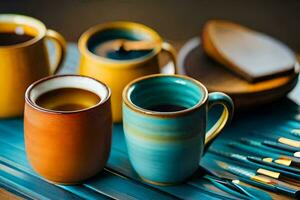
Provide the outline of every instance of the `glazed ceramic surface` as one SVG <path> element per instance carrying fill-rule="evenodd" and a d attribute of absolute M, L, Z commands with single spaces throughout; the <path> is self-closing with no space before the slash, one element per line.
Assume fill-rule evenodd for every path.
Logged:
<path fill-rule="evenodd" d="M 22 115 L 24 110 L 24 96 L 26 88 L 33 82 L 44 77 L 57 72 L 64 58 L 66 45 L 64 38 L 58 33 L 49 29 L 47 30 L 44 24 L 38 20 L 30 17 L 12 14 L 0 14 L 0 32 L 14 32 L 18 30 L 24 32 L 34 38 L 30 40 L 13 45 L 4 46 L 0 46 L 0 105 L 0 118 L 18 116 Z M 55 41 L 55 55 L 56 59 L 53 65 L 50 64 L 46 47 L 45 40 L 49 39 Z"/>
<path fill-rule="evenodd" d="M 111 142 L 112 122 L 110 98 L 110 89 L 105 85 L 97 80 L 86 77 L 74 75 L 59 75 L 45 78 L 32 84 L 26 91 L 26 100 L 24 118 L 24 126 L 25 142 L 27 157 L 34 170 L 43 177 L 53 182 L 67 184 L 73 184 L 84 180 L 94 175 L 102 170 L 109 156 Z M 59 88 L 77 88 L 87 90 L 92 92 L 100 97 L 101 101 L 94 106 L 80 110 L 68 111 L 57 111 L 45 109 L 38 106 L 35 102 L 38 97 L 44 93 Z"/>
<path fill-rule="evenodd" d="M 81 55 L 80 68 L 80 74 L 93 77 L 107 84 L 112 90 L 112 104 L 113 122 L 120 122 L 122 119 L 122 92 L 125 86 L 131 81 L 136 78 L 146 75 L 158 73 L 160 72 L 158 60 L 158 54 L 163 51 L 169 52 L 175 67 L 176 55 L 174 48 L 169 44 L 163 41 L 161 37 L 152 29 L 141 24 L 130 22 L 114 22 L 96 26 L 89 29 L 82 35 L 79 41 L 79 50 Z M 103 40 L 110 40 L 121 38 L 139 40 L 152 40 L 158 42 L 158 46 L 147 53 L 135 58 L 129 58 L 126 60 L 117 60 L 99 56 L 93 53 L 93 50 L 97 44 Z"/>
<path fill-rule="evenodd" d="M 205 87 L 199 82 L 191 78 L 185 76 L 173 75 L 150 75 L 136 80 L 127 85 L 123 93 L 123 124 L 130 161 L 137 173 L 145 180 L 152 183 L 163 185 L 177 183 L 183 181 L 190 176 L 197 170 L 199 162 L 204 150 L 205 144 L 209 144 L 222 129 L 231 117 L 233 113 L 233 104 L 230 97 L 220 92 L 208 93 Z M 216 104 L 220 104 L 224 107 L 223 112 L 220 118 L 212 128 L 206 132 L 207 114 L 209 108 Z M 188 109 L 172 112 L 166 112 L 152 111 L 145 108 L 162 104 L 172 104 L 185 107 Z"/>

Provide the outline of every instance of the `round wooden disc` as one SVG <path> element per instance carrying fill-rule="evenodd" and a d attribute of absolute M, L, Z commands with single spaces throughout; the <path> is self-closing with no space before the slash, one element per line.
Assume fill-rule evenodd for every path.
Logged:
<path fill-rule="evenodd" d="M 178 56 L 178 61 L 179 73 L 187 75 L 196 79 L 203 83 L 209 91 L 218 91 L 226 93 L 232 97 L 237 108 L 246 108 L 270 102 L 287 94 L 297 83 L 299 71 L 295 65 L 295 73 L 294 73 L 269 80 L 255 83 L 250 83 L 238 77 L 228 70 L 205 55 L 200 43 L 200 39 L 196 37 L 189 40 L 181 49 Z"/>
<path fill-rule="evenodd" d="M 209 20 L 202 29 L 202 44 L 204 51 L 214 59 L 220 63 L 226 68 L 239 75 L 243 78 L 250 82 L 258 82 L 262 80 L 267 80 L 289 74 L 294 71 L 294 67 L 296 62 L 296 57 L 294 52 L 286 45 L 280 41 L 266 34 L 255 31 L 236 23 L 224 20 Z"/>

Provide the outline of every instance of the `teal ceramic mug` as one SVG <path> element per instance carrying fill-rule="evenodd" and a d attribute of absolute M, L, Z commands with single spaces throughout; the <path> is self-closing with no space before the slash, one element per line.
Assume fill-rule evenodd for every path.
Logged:
<path fill-rule="evenodd" d="M 198 168 L 201 157 L 208 144 L 216 137 L 231 118 L 233 114 L 233 103 L 230 97 L 223 93 L 218 92 L 208 93 L 204 85 L 197 81 L 186 76 L 178 75 L 166 75 L 156 74 L 143 77 L 135 80 L 128 84 L 123 91 L 123 124 L 130 162 L 135 170 L 142 179 L 153 184 L 164 185 L 174 184 L 183 181 L 193 174 Z M 207 115 L 208 111 L 212 106 L 218 104 L 223 105 L 223 111 L 220 117 L 215 124 L 206 133 Z"/>

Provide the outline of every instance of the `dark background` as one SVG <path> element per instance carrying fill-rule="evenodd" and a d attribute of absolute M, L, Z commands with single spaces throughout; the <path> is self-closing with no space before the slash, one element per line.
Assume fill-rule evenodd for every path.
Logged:
<path fill-rule="evenodd" d="M 289 0 L 285 1 L 281 0 L 253 0 L 249 1 L 235 0 L 212 0 L 202 1 L 184 0 L 180 1 L 172 0 L 50 0 L 46 1 L 40 0 L 31 1 L 27 0 L 0 0 L 0 13 L 17 13 L 29 15 L 37 18 L 44 22 L 48 28 L 52 28 L 60 32 L 70 41 L 77 41 L 81 33 L 91 26 L 100 23 L 117 20 L 128 20 L 143 23 L 155 29 L 167 40 L 181 43 L 191 37 L 199 34 L 202 26 L 206 20 L 215 18 L 232 20 L 271 35 L 285 42 L 296 51 L 300 52 L 300 0 Z"/>

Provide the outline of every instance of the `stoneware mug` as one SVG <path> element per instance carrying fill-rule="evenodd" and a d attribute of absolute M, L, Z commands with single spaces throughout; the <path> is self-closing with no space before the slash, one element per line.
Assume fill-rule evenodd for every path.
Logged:
<path fill-rule="evenodd" d="M 141 24 L 130 22 L 110 22 L 112 23 L 100 24 L 89 29 L 80 37 L 78 46 L 81 55 L 80 68 L 80 74 L 93 77 L 109 85 L 112 91 L 112 104 L 113 122 L 120 122 L 122 119 L 122 92 L 124 88 L 128 83 L 136 78 L 146 75 L 160 73 L 160 70 L 158 56 L 163 51 L 167 52 L 172 60 L 175 68 L 176 55 L 175 50 L 169 43 L 164 42 L 157 32 L 146 26 Z M 139 52 L 141 55 L 135 56 L 134 52 L 127 52 L 126 57 L 121 59 L 112 58 L 108 56 L 100 56 L 95 53 L 95 48 L 100 44 L 107 41 L 113 40 L 115 39 L 124 39 L 140 41 L 140 40 L 153 41 L 157 44 L 152 50 Z"/>
<path fill-rule="evenodd" d="M 72 184 L 80 182 L 94 175 L 102 170 L 109 156 L 111 143 L 112 123 L 110 97 L 111 93 L 109 88 L 104 84 L 94 79 L 87 77 L 75 75 L 59 75 L 44 78 L 32 84 L 27 90 L 25 96 L 26 102 L 24 116 L 24 126 L 25 142 L 27 157 L 34 170 L 43 177 L 52 182 L 63 184 Z M 101 101 L 90 107 L 84 109 L 71 111 L 61 111 L 45 109 L 36 104 L 37 98 L 44 93 L 61 88 L 78 88 L 92 92 L 100 97 Z"/>
<path fill-rule="evenodd" d="M 66 43 L 63 37 L 54 30 L 46 29 L 45 25 L 39 20 L 27 16 L 12 14 L 0 14 L 0 84 L 0 118 L 19 116 L 23 114 L 24 108 L 24 96 L 26 88 L 35 81 L 48 75 L 56 73 L 61 65 L 64 58 L 66 47 Z M 52 40 L 55 47 L 55 58 L 54 62 L 50 64 L 49 57 L 45 43 L 46 40 Z"/>
<path fill-rule="evenodd" d="M 208 93 L 206 88 L 199 82 L 186 76 L 178 75 L 150 75 L 135 80 L 128 84 L 124 90 L 123 95 L 123 124 L 128 151 L 130 161 L 134 169 L 142 179 L 153 184 L 164 185 L 174 184 L 183 181 L 193 174 L 198 168 L 201 157 L 208 144 L 213 140 L 231 118 L 233 114 L 233 103 L 230 97 L 223 93 L 218 92 Z M 218 104 L 223 105 L 223 111 L 220 117 L 210 130 L 206 131 L 207 117 L 208 111 L 212 106 Z M 186 109 L 175 111 L 164 112 L 157 110 L 154 111 L 148 108 L 162 106 L 160 105 L 178 106 Z"/>

